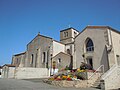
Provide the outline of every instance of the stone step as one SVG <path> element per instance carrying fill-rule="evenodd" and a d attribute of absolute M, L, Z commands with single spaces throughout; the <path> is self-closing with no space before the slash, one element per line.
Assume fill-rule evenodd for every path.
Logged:
<path fill-rule="evenodd" d="M 100 79 L 97 79 L 93 85 L 91 86 L 94 88 L 99 88 L 100 90 Z"/>

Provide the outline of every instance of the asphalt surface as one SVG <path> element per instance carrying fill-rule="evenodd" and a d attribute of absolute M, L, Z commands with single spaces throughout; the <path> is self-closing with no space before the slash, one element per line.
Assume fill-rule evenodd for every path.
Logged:
<path fill-rule="evenodd" d="M 89 88 L 84 89 L 86 88 L 66 88 L 58 87 L 44 83 L 43 84 L 42 79 L 34 79 L 24 80 L 10 79 L 0 79 L 0 90 L 97 90 L 99 89 Z"/>

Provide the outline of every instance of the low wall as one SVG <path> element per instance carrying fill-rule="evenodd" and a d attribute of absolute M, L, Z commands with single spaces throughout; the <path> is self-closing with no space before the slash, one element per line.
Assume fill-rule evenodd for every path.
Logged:
<path fill-rule="evenodd" d="M 26 79 L 39 78 L 48 78 L 50 75 L 49 71 L 51 71 L 46 68 L 16 68 L 15 73 L 15 78 L 18 79 Z"/>
<path fill-rule="evenodd" d="M 49 84 L 61 87 L 71 87 L 80 88 L 84 88 L 91 87 L 94 82 L 91 80 L 78 80 L 70 81 L 64 80 L 58 81 L 44 80 L 44 82 Z"/>
<path fill-rule="evenodd" d="M 115 66 L 117 67 L 114 68 L 103 77 L 102 78 L 104 81 L 105 85 L 105 89 L 107 90 L 116 89 L 120 88 L 120 67 Z"/>
<path fill-rule="evenodd" d="M 15 67 L 9 67 L 8 73 L 8 77 L 6 78 L 14 78 L 15 71 Z"/>
<path fill-rule="evenodd" d="M 15 70 L 15 67 L 11 67 L 5 66 L 4 67 L 1 74 L 1 78 L 14 78 L 15 71 L 14 73 Z"/>

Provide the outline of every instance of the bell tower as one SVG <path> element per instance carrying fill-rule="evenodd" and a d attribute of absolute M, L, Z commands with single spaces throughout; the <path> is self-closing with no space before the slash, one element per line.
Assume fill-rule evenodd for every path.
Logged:
<path fill-rule="evenodd" d="M 80 32 L 75 29 L 71 27 L 72 28 L 68 28 L 64 30 L 61 30 L 60 33 L 60 42 L 64 44 L 65 44 L 65 52 L 68 54 L 73 55 L 74 51 L 74 40 L 75 38 L 79 33 Z"/>
<path fill-rule="evenodd" d="M 74 39 L 79 33 L 80 32 L 75 29 L 71 27 L 72 28 L 68 28 L 60 31 L 60 42 L 66 44 L 73 43 L 74 41 Z"/>

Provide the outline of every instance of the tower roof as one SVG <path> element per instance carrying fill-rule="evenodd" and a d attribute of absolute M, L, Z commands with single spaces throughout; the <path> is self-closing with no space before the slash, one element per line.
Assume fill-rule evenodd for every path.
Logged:
<path fill-rule="evenodd" d="M 81 32 L 72 27 L 69 28 L 59 31 L 61 32 L 72 29 L 76 30 L 77 32 Z"/>

